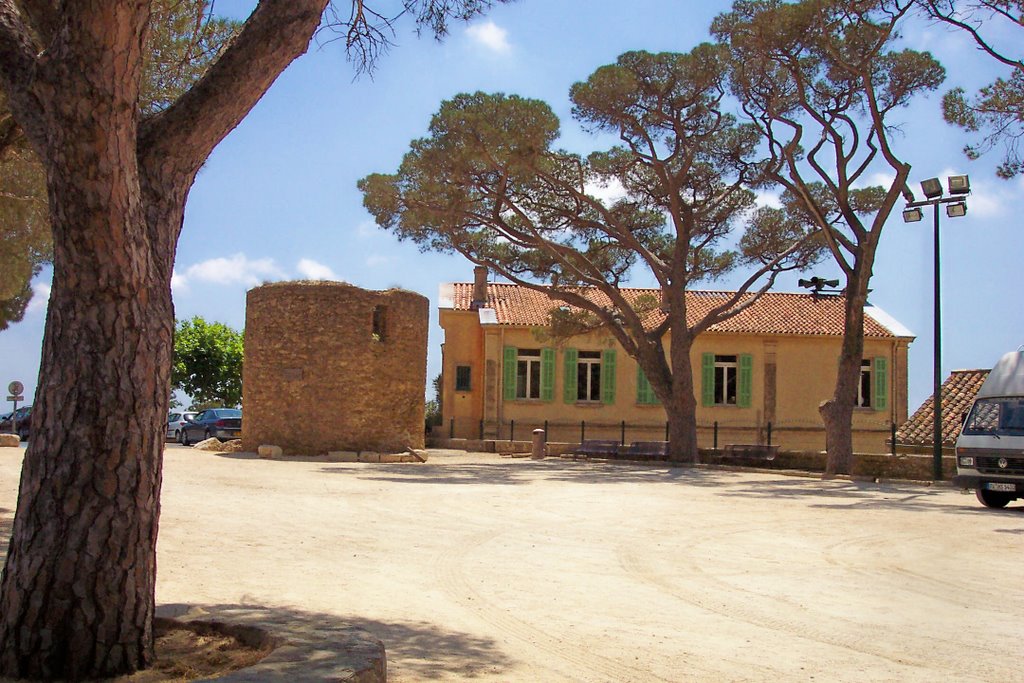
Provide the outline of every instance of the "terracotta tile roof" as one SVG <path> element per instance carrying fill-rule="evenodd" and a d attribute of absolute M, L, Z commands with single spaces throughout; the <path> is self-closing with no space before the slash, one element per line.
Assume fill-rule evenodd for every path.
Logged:
<path fill-rule="evenodd" d="M 940 394 L 942 398 L 942 436 L 944 445 L 954 445 L 960 428 L 962 414 L 967 411 L 990 371 L 986 369 L 953 371 L 940 388 Z M 933 394 L 918 408 L 908 421 L 897 430 L 897 443 L 909 445 L 933 445 Z"/>
<path fill-rule="evenodd" d="M 710 328 L 711 332 L 789 335 L 842 336 L 844 321 L 843 298 L 839 296 L 815 296 L 811 294 L 769 292 L 743 312 Z M 545 326 L 548 322 L 549 311 L 563 304 L 545 293 L 515 284 L 489 283 L 486 308 L 495 309 L 498 324 L 514 326 Z M 688 315 L 694 321 L 722 302 L 733 292 L 696 290 L 687 292 Z M 655 306 L 644 323 L 651 328 L 664 319 L 664 314 L 656 307 L 660 297 L 660 289 L 623 288 L 623 292 L 628 301 L 635 302 L 644 297 L 653 297 Z M 876 338 L 909 337 L 905 330 L 896 330 L 867 315 L 865 319 L 865 336 Z M 472 283 L 454 283 L 451 287 L 452 301 L 447 305 L 456 310 L 470 310 L 473 287 Z M 607 303 L 607 298 L 598 290 L 586 288 L 579 291 L 593 301 Z"/>

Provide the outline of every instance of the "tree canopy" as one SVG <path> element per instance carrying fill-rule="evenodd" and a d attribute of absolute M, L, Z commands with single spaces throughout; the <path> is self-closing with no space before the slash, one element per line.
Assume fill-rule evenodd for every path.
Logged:
<path fill-rule="evenodd" d="M 623 144 L 584 156 L 553 147 L 561 124 L 545 102 L 504 94 L 463 94 L 443 103 L 431 122 L 428 137 L 413 141 L 396 174 L 372 174 L 359 182 L 366 206 L 379 225 L 428 249 L 458 252 L 524 286 L 543 290 L 585 314 L 575 320 L 604 328 L 641 364 L 661 402 L 670 411 L 690 409 L 679 456 L 696 458 L 695 405 L 688 351 L 693 338 L 715 323 L 734 315 L 754 301 L 744 293 L 766 291 L 780 271 L 807 265 L 818 253 L 805 225 L 768 208 L 756 209 L 752 189 L 764 181 L 765 167 L 756 154 L 760 138 L 754 125 L 742 125 L 720 107 L 725 91 L 727 52 L 707 43 L 687 53 L 627 52 L 570 89 L 574 117 L 587 128 L 616 133 Z M 742 266 L 750 272 L 738 290 L 705 314 L 688 320 L 684 291 L 695 283 L 710 282 Z M 634 267 L 649 270 L 665 292 L 665 319 L 651 326 L 649 315 L 660 303 L 632 300 L 620 290 Z M 621 197 L 606 203 L 595 194 L 601 186 L 621 189 Z M 663 338 L 671 328 L 673 362 L 666 362 Z"/>
<path fill-rule="evenodd" d="M 220 322 L 207 323 L 202 317 L 196 316 L 189 320 L 178 321 L 175 329 L 172 374 L 172 387 L 185 393 L 191 397 L 195 406 L 210 407 L 237 407 L 242 401 L 242 371 L 244 334 Z"/>
<path fill-rule="evenodd" d="M 880 234 L 896 203 L 909 191 L 907 184 L 910 167 L 893 146 L 894 113 L 917 95 L 937 88 L 944 79 L 944 69 L 930 54 L 892 47 L 900 25 L 913 4 L 886 0 L 806 0 L 790 3 L 779 0 L 737 0 L 730 11 L 716 18 L 711 31 L 732 52 L 731 87 L 770 150 L 769 175 L 785 188 L 784 201 L 789 215 L 811 222 L 821 233 L 833 258 L 845 275 L 845 332 L 835 395 L 821 407 L 830 451 L 826 474 L 849 470 L 852 459 L 852 414 L 863 349 L 863 311 Z M 884 186 L 870 185 L 867 181 L 879 171 L 893 178 Z"/>
<path fill-rule="evenodd" d="M 1008 179 L 1024 171 L 1021 143 L 1024 135 L 1024 51 L 1021 47 L 1024 34 L 1024 0 L 920 0 L 920 4 L 929 16 L 967 33 L 980 50 L 1010 70 L 1010 74 L 980 88 L 972 97 L 960 86 L 945 93 L 942 104 L 945 120 L 971 133 L 980 134 L 980 140 L 965 145 L 964 150 L 969 159 L 977 159 L 1002 144 L 1003 157 L 997 168 L 997 175 Z"/>
<path fill-rule="evenodd" d="M 31 281 L 52 258 L 52 237 L 49 223 L 44 169 L 6 104 L 6 99 L 0 89 L 0 330 L 21 320 L 32 296 Z M 144 114 L 151 115 L 164 109 L 197 81 L 240 29 L 241 23 L 212 17 L 212 3 L 207 0 L 155 0 L 150 18 L 139 107 Z"/>

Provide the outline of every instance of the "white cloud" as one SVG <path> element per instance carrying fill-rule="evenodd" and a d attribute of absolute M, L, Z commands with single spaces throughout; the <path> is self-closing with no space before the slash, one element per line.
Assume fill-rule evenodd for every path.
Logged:
<path fill-rule="evenodd" d="M 302 258 L 298 263 L 296 267 L 299 274 L 305 278 L 311 280 L 339 280 L 330 267 L 307 258 Z"/>
<path fill-rule="evenodd" d="M 507 39 L 507 31 L 497 25 L 492 21 L 485 21 L 487 22 L 471 25 L 466 29 L 466 33 L 473 41 L 494 52 L 502 54 L 507 53 L 512 49 Z"/>
<path fill-rule="evenodd" d="M 186 291 L 191 282 L 198 281 L 225 285 L 240 284 L 251 287 L 266 281 L 286 279 L 288 275 L 277 266 L 272 258 L 267 258 L 251 260 L 241 252 L 226 258 L 220 257 L 201 262 L 188 267 L 183 274 L 173 273 L 172 278 L 172 287 L 176 287 L 180 291 Z"/>
<path fill-rule="evenodd" d="M 584 184 L 584 191 L 600 200 L 606 206 L 610 206 L 616 201 L 626 196 L 626 190 L 618 179 L 614 178 L 602 184 Z"/>
<path fill-rule="evenodd" d="M 26 312 L 31 313 L 38 311 L 45 311 L 49 302 L 51 287 L 49 283 L 40 282 L 32 284 L 33 295 L 27 307 Z"/>
<path fill-rule="evenodd" d="M 757 207 L 782 208 L 781 196 L 780 192 L 761 190 L 755 191 L 755 204 Z"/>
<path fill-rule="evenodd" d="M 177 270 L 173 270 L 172 272 L 171 285 L 172 292 L 184 293 L 189 291 L 187 279 L 185 276 L 177 272 Z"/>

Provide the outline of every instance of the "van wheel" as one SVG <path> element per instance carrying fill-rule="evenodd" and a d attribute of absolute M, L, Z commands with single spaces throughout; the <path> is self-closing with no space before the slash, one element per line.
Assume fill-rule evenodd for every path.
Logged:
<path fill-rule="evenodd" d="M 985 506 L 989 508 L 998 509 L 1004 508 L 1014 497 L 1010 494 L 1002 492 L 990 491 L 979 486 L 976 490 L 976 495 L 979 501 Z"/>

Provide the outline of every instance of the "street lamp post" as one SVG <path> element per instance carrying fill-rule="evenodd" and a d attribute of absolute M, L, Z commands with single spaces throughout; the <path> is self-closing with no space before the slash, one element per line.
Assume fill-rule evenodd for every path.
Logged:
<path fill-rule="evenodd" d="M 932 178 L 921 182 L 921 188 L 926 199 L 919 201 L 914 201 L 912 193 L 906 189 L 908 202 L 903 212 L 904 222 L 917 222 L 923 219 L 922 207 L 932 205 L 934 220 L 934 247 L 933 252 L 934 290 L 933 405 L 933 478 L 937 481 L 942 479 L 942 464 L 941 335 L 940 222 L 939 205 L 945 203 L 947 217 L 963 217 L 967 212 L 966 195 L 970 193 L 969 179 L 966 174 L 947 177 L 948 197 L 944 197 L 942 185 L 938 178 Z"/>

